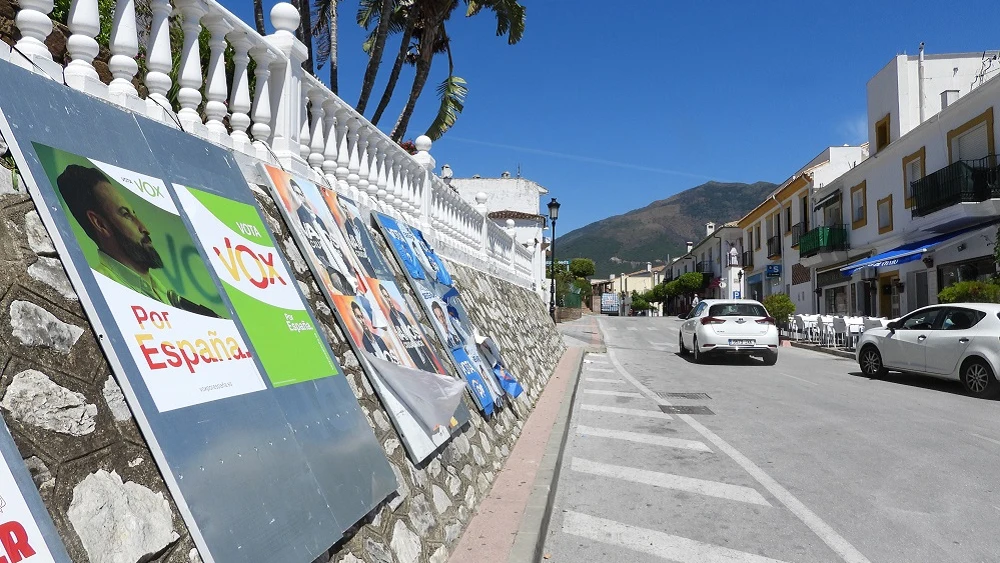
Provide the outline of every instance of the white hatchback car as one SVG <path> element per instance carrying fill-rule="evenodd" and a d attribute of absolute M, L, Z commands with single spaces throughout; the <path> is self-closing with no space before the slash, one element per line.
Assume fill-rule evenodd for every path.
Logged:
<path fill-rule="evenodd" d="M 719 300 L 710 299 L 701 301 L 686 317 L 680 329 L 679 340 L 680 354 L 684 355 L 692 351 L 696 362 L 700 363 L 709 355 L 734 354 L 760 356 L 766 365 L 774 365 L 777 360 L 777 349 L 779 345 L 779 334 L 774 320 L 761 303 L 751 300 Z"/>
<path fill-rule="evenodd" d="M 924 307 L 889 323 L 886 328 L 867 329 L 862 335 L 857 346 L 856 358 L 863 372 L 870 377 L 881 377 L 891 370 L 960 380 L 968 392 L 974 396 L 987 398 L 1000 396 L 1000 386 L 995 375 L 1000 367 L 1000 305 L 983 303 L 962 303 Z"/>

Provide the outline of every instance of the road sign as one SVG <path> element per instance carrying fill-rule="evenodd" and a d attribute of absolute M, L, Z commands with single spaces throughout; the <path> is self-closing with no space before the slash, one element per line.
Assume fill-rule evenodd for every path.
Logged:
<path fill-rule="evenodd" d="M 733 298 L 736 299 L 741 299 L 741 291 L 737 291 L 739 290 L 733 292 Z"/>

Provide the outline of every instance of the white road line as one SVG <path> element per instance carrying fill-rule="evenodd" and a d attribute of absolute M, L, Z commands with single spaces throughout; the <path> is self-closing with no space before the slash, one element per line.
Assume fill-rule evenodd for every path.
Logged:
<path fill-rule="evenodd" d="M 644 417 L 662 419 L 672 419 L 673 417 L 669 414 L 659 411 L 640 409 L 634 409 L 601 405 L 581 404 L 580 408 L 584 410 L 611 413 L 639 417 Z"/>
<path fill-rule="evenodd" d="M 586 371 L 594 372 L 611 373 L 616 373 L 616 370 L 612 369 L 598 368 L 590 368 Z"/>
<path fill-rule="evenodd" d="M 586 389 L 583 391 L 585 394 L 602 395 L 636 398 L 643 398 L 643 395 L 639 393 L 618 391 L 608 390 L 596 390 Z"/>
<path fill-rule="evenodd" d="M 610 520 L 572 511 L 564 511 L 562 529 L 564 533 L 585 538 L 662 558 L 666 560 L 684 563 L 692 562 L 701 563 L 782 563 L 777 560 L 749 553 L 668 534 L 662 532 L 631 526 Z"/>
<path fill-rule="evenodd" d="M 578 425 L 576 429 L 577 433 L 581 435 L 616 439 L 652 445 L 656 445 L 689 450 L 708 452 L 712 451 L 704 442 L 689 440 L 666 437 L 649 434 L 625 431 L 614 430 Z"/>
<path fill-rule="evenodd" d="M 868 559 L 801 502 L 755 464 L 741 453 L 697 421 L 691 415 L 676 415 L 682 420 L 728 455 L 794 514 L 847 563 L 871 563 Z M 613 352 L 609 350 L 609 357 L 622 376 L 648 397 L 659 405 L 671 405 L 632 376 L 620 363 Z"/>
<path fill-rule="evenodd" d="M 772 505 L 756 490 L 752 488 L 713 481 L 687 477 L 629 467 L 601 463 L 579 458 L 573 458 L 571 465 L 572 470 L 583 473 L 622 480 L 641 484 L 693 493 L 730 500 L 770 507 Z"/>
<path fill-rule="evenodd" d="M 650 345 L 659 346 L 669 346 L 673 345 L 672 343 L 668 342 L 654 342 L 650 341 L 649 343 Z"/>
<path fill-rule="evenodd" d="M 600 365 L 610 365 L 610 363 L 606 361 L 602 360 L 589 360 L 589 359 L 584 361 L 584 363 L 590 363 Z"/>
<path fill-rule="evenodd" d="M 971 435 L 986 441 L 993 443 L 993 444 L 1000 445 L 1000 441 L 984 436 L 974 433 L 970 433 Z"/>
<path fill-rule="evenodd" d="M 780 375 L 794 379 L 814 386 L 818 385 L 817 383 L 810 381 L 794 376 L 785 373 L 777 372 Z"/>
<path fill-rule="evenodd" d="M 658 330 L 658 328 L 657 327 L 649 326 L 650 327 L 646 327 L 646 329 L 651 331 Z"/>
<path fill-rule="evenodd" d="M 592 378 L 587 378 L 583 379 L 587 382 L 600 383 L 622 383 L 623 381 L 619 379 L 614 379 Z"/>
<path fill-rule="evenodd" d="M 639 330 L 638 327 L 628 327 L 628 330 L 631 331 L 637 331 Z"/>

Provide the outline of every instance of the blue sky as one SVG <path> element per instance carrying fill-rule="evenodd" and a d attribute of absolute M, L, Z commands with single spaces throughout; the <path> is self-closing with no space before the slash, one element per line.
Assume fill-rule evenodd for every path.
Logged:
<path fill-rule="evenodd" d="M 470 91 L 458 122 L 431 150 L 439 165 L 449 163 L 458 177 L 493 176 L 520 168 L 523 175 L 544 185 L 562 204 L 557 235 L 600 219 L 634 209 L 709 180 L 782 182 L 826 146 L 865 141 L 865 83 L 896 54 L 915 54 L 922 40 L 928 53 L 972 52 L 1000 48 L 996 33 L 997 7 L 990 1 L 934 2 L 703 2 L 563 0 L 521 0 L 529 8 L 525 38 L 513 47 L 494 35 L 495 23 L 488 11 L 467 20 L 461 7 L 448 25 L 457 75 L 467 79 Z M 358 3 L 346 0 L 340 2 L 340 96 L 355 105 L 367 59 L 360 47 L 364 31 L 353 22 Z M 424 132 L 438 108 L 434 88 L 446 73 L 446 60 L 435 60 L 431 78 L 408 130 L 409 140 Z M 392 104 L 379 126 L 390 131 L 409 90 L 413 68 L 404 69 Z M 399 42 L 391 38 L 368 114 L 373 111 Z M 250 0 L 222 0 L 227 7 L 252 24 Z M 265 0 L 265 11 L 275 3 Z"/>

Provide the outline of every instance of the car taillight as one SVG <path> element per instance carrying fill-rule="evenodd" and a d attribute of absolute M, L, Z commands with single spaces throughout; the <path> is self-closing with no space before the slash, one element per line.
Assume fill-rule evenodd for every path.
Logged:
<path fill-rule="evenodd" d="M 764 318 L 758 319 L 757 318 L 756 323 L 761 324 L 776 324 L 774 318 L 770 317 L 766 317 Z"/>
<path fill-rule="evenodd" d="M 705 325 L 714 324 L 720 324 L 726 321 L 723 319 L 712 317 L 706 317 L 701 320 L 701 324 Z"/>

